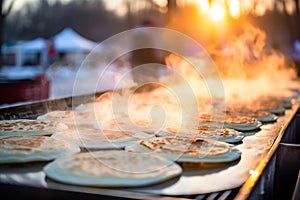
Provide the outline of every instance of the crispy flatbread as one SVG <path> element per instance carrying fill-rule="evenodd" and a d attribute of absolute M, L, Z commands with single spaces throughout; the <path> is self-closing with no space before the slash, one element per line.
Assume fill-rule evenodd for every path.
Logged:
<path fill-rule="evenodd" d="M 57 181 L 69 184 L 92 186 L 115 187 L 130 187 L 143 186 L 160 182 L 179 176 L 182 172 L 182 169 L 179 165 L 164 158 L 149 154 L 136 153 L 123 151 L 111 150 L 107 151 L 96 151 L 78 154 L 58 159 L 46 165 L 44 169 L 46 176 Z"/>
<path fill-rule="evenodd" d="M 284 96 L 278 95 L 280 96 L 268 95 L 266 96 L 262 96 L 257 99 L 257 101 L 267 102 L 271 102 L 279 104 L 284 108 L 287 109 L 291 109 L 293 105 L 292 101 L 292 97 Z"/>
<path fill-rule="evenodd" d="M 159 137 L 164 136 L 170 136 L 175 135 L 191 137 L 198 137 L 211 139 L 230 143 L 236 143 L 240 142 L 244 138 L 244 134 L 234 129 L 227 128 L 223 127 L 211 126 L 205 125 L 201 125 L 195 128 L 197 129 L 194 132 L 193 130 L 185 131 L 183 133 L 176 131 L 172 131 L 172 129 L 167 129 L 170 131 L 159 131 L 158 133 L 154 134 Z"/>
<path fill-rule="evenodd" d="M 258 100 L 254 102 L 249 105 L 250 107 L 257 110 L 261 110 L 272 113 L 277 115 L 281 115 L 285 113 L 285 108 L 282 103 L 282 102 L 276 100 L 272 100 L 258 99 Z"/>
<path fill-rule="evenodd" d="M 113 130 L 104 130 L 98 129 L 88 126 L 77 126 L 69 129 L 63 132 L 58 132 L 52 135 L 51 137 L 68 141 L 72 142 L 78 145 L 83 148 L 92 149 L 117 149 L 122 148 L 135 142 L 141 139 L 151 138 L 155 136 L 142 132 L 135 131 Z"/>
<path fill-rule="evenodd" d="M 141 140 L 135 144 L 125 147 L 125 150 L 129 151 L 138 152 L 154 153 L 162 156 L 166 158 L 177 162 L 186 163 L 201 163 L 199 162 L 208 163 L 221 163 L 230 162 L 239 159 L 241 155 L 240 151 L 234 148 L 234 146 L 228 143 L 208 139 L 179 136 L 165 136 L 163 137 L 158 137 L 145 140 Z"/>
<path fill-rule="evenodd" d="M 55 111 L 50 111 L 44 114 L 37 117 L 37 119 L 41 120 L 58 121 L 62 122 L 68 125 L 92 125 L 97 122 L 97 120 L 95 114 L 96 113 L 88 112 L 80 112 L 73 110 L 57 110 Z"/>
<path fill-rule="evenodd" d="M 201 125 L 197 127 L 198 132 L 197 135 L 197 136 L 207 138 L 225 142 L 232 143 L 236 143 L 242 141 L 243 137 L 244 139 L 244 134 L 234 129 L 222 127 L 202 125 Z"/>
<path fill-rule="evenodd" d="M 5 136 L 0 138 L 0 163 L 22 163 L 36 161 L 47 161 L 52 160 L 56 158 L 79 152 L 80 148 L 76 145 L 70 143 L 46 136 Z"/>
<path fill-rule="evenodd" d="M 262 124 L 262 123 L 255 118 L 253 117 L 241 116 L 235 115 L 231 115 L 225 114 L 227 115 L 212 114 L 204 113 L 199 116 L 200 125 L 207 125 L 211 126 L 223 124 L 225 126 L 223 127 L 234 129 L 238 131 L 250 131 L 259 129 Z"/>
<path fill-rule="evenodd" d="M 25 135 L 29 136 L 30 135 L 50 135 L 54 133 L 55 132 L 64 131 L 68 129 L 67 125 L 61 122 L 48 121 L 44 120 L 24 119 L 18 119 L 14 120 L 1 120 L 0 123 L 0 136 L 8 136 Z"/>
<path fill-rule="evenodd" d="M 259 121 L 264 122 L 275 122 L 278 118 L 275 114 L 263 110 L 251 109 L 244 107 L 228 107 L 225 109 L 219 109 L 218 112 L 225 114 L 232 115 L 243 116 L 255 118 Z"/>

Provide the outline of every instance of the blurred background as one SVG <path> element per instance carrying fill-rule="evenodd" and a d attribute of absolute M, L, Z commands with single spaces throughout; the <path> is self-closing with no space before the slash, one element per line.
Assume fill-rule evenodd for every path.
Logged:
<path fill-rule="evenodd" d="M 137 0 L 10 0 L 0 0 L 1 9 L 0 24 L 1 35 L 0 40 L 1 46 L 0 75 L 1 105 L 6 106 L 12 103 L 70 96 L 76 73 L 83 60 L 90 51 L 103 41 L 110 37 L 123 31 L 138 27 L 146 20 L 151 21 L 151 26 L 164 27 L 176 30 L 189 36 L 201 44 L 210 54 L 217 64 L 227 67 L 231 62 L 233 57 L 243 57 L 242 62 L 253 63 L 252 61 L 261 58 L 261 51 L 267 56 L 266 48 L 277 52 L 287 60 L 289 65 L 295 69 L 299 76 L 300 48 L 300 15 L 299 11 L 300 5 L 299 0 Z M 115 83 L 108 83 L 98 90 L 109 90 Z M 126 65 L 122 66 L 115 69 L 126 73 Z M 232 59 L 228 60 L 224 58 L 227 54 Z M 230 47 L 236 48 L 234 52 Z M 236 67 L 242 67 L 238 63 Z"/>

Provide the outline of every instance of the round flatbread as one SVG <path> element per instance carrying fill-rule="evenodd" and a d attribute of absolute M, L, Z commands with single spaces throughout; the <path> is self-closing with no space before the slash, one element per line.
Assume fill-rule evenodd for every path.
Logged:
<path fill-rule="evenodd" d="M 224 126 L 228 128 L 234 129 L 238 131 L 253 131 L 257 130 L 262 126 L 262 122 L 261 122 L 257 120 L 254 122 L 249 124 L 245 123 L 246 124 L 242 123 L 241 124 L 239 123 L 224 123 Z"/>
<path fill-rule="evenodd" d="M 197 136 L 220 141 L 231 143 L 236 143 L 242 141 L 243 137 L 244 139 L 244 134 L 234 129 L 228 128 L 223 127 L 223 128 L 215 126 L 211 126 L 201 125 L 197 127 L 198 133 L 197 131 Z"/>
<path fill-rule="evenodd" d="M 286 109 L 291 109 L 293 105 L 292 100 L 293 98 L 289 96 L 284 96 L 280 95 L 278 96 L 268 95 L 266 96 L 262 96 L 257 99 L 257 101 L 263 102 L 263 103 L 267 104 L 267 102 L 271 102 L 274 103 L 274 107 L 277 104 L 282 105 L 280 106 Z"/>
<path fill-rule="evenodd" d="M 177 162 L 186 163 L 201 163 L 199 162 L 208 163 L 221 163 L 230 162 L 239 159 L 242 153 L 239 150 L 235 149 L 233 145 L 223 142 L 201 138 L 196 138 L 180 136 L 165 136 L 163 137 L 159 137 L 153 138 L 146 140 L 142 140 L 132 145 L 125 147 L 125 150 L 130 151 L 137 152 L 141 152 L 154 153 L 162 156 L 166 158 Z"/>
<path fill-rule="evenodd" d="M 76 145 L 70 143 L 46 136 L 8 136 L 6 137 L 0 137 L 0 163 L 22 163 L 36 161 L 48 161 L 60 157 L 75 153 L 80 152 L 80 148 Z"/>
<path fill-rule="evenodd" d="M 199 117 L 200 125 L 217 126 L 221 125 L 223 123 L 224 127 L 234 129 L 238 131 L 251 131 L 256 130 L 260 128 L 262 124 L 262 122 L 258 121 L 256 118 L 252 117 L 233 115 L 225 114 L 227 115 L 210 114 L 204 113 L 206 114 L 201 114 Z"/>
<path fill-rule="evenodd" d="M 78 154 L 54 160 L 54 161 L 46 165 L 43 169 L 47 177 L 63 183 L 79 185 L 92 186 L 115 187 L 128 187 L 143 186 L 160 182 L 179 176 L 182 172 L 182 169 L 179 165 L 164 158 L 150 154 L 137 153 L 113 150 L 107 151 L 96 151 Z"/>
<path fill-rule="evenodd" d="M 203 125 L 201 125 L 196 128 L 198 130 L 194 131 L 190 130 L 188 131 L 184 131 L 184 133 L 172 132 L 172 128 L 171 131 L 161 131 L 155 134 L 155 135 L 159 137 L 164 136 L 171 136 L 175 134 L 175 135 L 191 137 L 198 137 L 216 140 L 224 142 L 232 143 L 236 143 L 241 142 L 244 137 L 244 133 L 237 131 L 238 130 L 222 127 Z"/>
<path fill-rule="evenodd" d="M 233 115 L 243 116 L 250 117 L 258 119 L 257 120 L 265 123 L 270 122 L 274 122 L 276 121 L 278 117 L 274 114 L 273 113 L 262 110 L 251 109 L 243 107 L 228 107 L 225 109 L 219 110 L 217 111 L 224 114 Z"/>
<path fill-rule="evenodd" d="M 34 135 L 50 135 L 54 133 L 55 132 L 64 131 L 68 129 L 67 125 L 61 122 L 49 121 L 42 120 L 26 119 L 18 119 L 14 120 L 1 120 L 0 123 L 0 136 L 6 136 L 27 135 L 27 136 Z"/>
<path fill-rule="evenodd" d="M 154 136 L 146 133 L 135 131 L 116 130 L 98 129 L 88 126 L 77 126 L 69 129 L 63 132 L 58 132 L 52 135 L 51 137 L 68 141 L 76 144 L 83 148 L 92 149 L 119 149 L 131 144 L 141 139 L 144 139 L 154 137 Z"/>
<path fill-rule="evenodd" d="M 250 106 L 257 110 L 261 110 L 272 113 L 276 115 L 280 115 L 284 114 L 286 109 L 284 107 L 282 103 L 283 102 L 271 100 L 268 101 L 262 100 L 258 101 L 260 100 L 257 101 Z"/>
<path fill-rule="evenodd" d="M 96 123 L 97 121 L 94 113 L 90 112 L 80 112 L 73 110 L 57 110 L 55 111 L 50 111 L 44 114 L 37 117 L 37 119 L 42 120 L 55 121 L 59 121 L 64 123 L 68 125 L 92 125 Z"/>

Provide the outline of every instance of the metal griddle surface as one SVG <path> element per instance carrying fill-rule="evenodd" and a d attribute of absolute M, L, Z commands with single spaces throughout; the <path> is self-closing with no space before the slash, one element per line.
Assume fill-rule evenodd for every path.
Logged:
<path fill-rule="evenodd" d="M 70 192 L 76 192 L 86 194 L 91 194 L 141 199 L 164 198 L 164 199 L 169 197 L 181 199 L 187 198 L 188 199 L 197 197 L 197 195 L 225 191 L 233 191 L 237 192 L 243 184 L 251 175 L 242 173 L 243 175 L 239 181 L 228 181 L 228 176 L 235 176 L 240 173 L 239 171 L 251 157 L 243 157 L 243 151 L 241 160 L 229 163 L 212 166 L 207 166 L 203 165 L 199 167 L 183 167 L 184 170 L 181 176 L 165 182 L 145 187 L 129 188 L 109 188 L 91 187 L 71 185 L 60 183 L 47 178 L 41 169 L 49 162 L 36 162 L 21 164 L 6 164 L 0 165 L 0 184 L 5 185 L 11 185 L 17 187 L 28 186 L 36 188 L 42 188 Z M 71 109 L 72 105 L 89 101 L 94 95 L 85 95 L 79 97 L 45 101 L 3 109 L 0 109 L 1 119 L 30 118 L 35 118 L 39 115 L 51 110 Z M 282 131 L 283 125 L 289 122 L 299 107 L 294 105 L 293 108 L 286 111 L 284 115 L 280 116 L 275 123 L 264 124 L 259 131 L 246 132 L 249 136 L 257 134 L 260 135 L 269 134 L 272 132 L 273 135 Z M 256 162 L 249 162 L 256 165 L 253 168 L 258 165 L 260 160 L 256 160 Z M 215 184 L 215 188 L 211 187 Z"/>

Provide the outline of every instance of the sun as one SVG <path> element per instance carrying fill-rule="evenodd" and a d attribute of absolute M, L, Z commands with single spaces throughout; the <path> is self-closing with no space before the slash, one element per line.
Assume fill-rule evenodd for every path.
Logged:
<path fill-rule="evenodd" d="M 217 0 L 194 0 L 194 1 L 199 7 L 202 14 L 207 14 L 207 15 L 211 20 L 215 22 L 219 22 L 225 19 L 227 17 L 225 16 L 230 16 L 233 18 L 238 18 L 240 17 L 241 7 L 240 0 L 226 0 L 227 4 L 225 6 L 225 1 Z"/>
<path fill-rule="evenodd" d="M 225 14 L 225 9 L 223 5 L 218 2 L 213 2 L 211 5 L 211 6 L 210 10 L 209 15 L 212 20 L 216 22 L 220 21 L 224 18 Z"/>
<path fill-rule="evenodd" d="M 238 18 L 240 15 L 240 4 L 239 0 L 230 0 L 229 3 L 229 11 L 230 15 L 234 18 Z"/>

